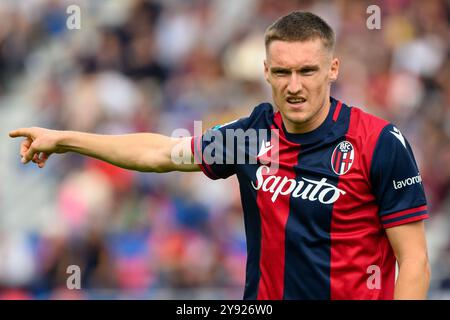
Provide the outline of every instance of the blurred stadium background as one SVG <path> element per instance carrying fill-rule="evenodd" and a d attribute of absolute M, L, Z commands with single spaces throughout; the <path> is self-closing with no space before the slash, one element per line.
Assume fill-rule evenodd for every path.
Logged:
<path fill-rule="evenodd" d="M 1 0 L 0 8 L 0 298 L 5 299 L 131 299 L 241 299 L 244 285 L 246 252 L 242 213 L 236 178 L 211 183 L 202 173 L 149 174 L 126 171 L 95 160 L 71 154 L 53 156 L 43 170 L 19 163 L 18 142 L 7 138 L 8 131 L 17 127 L 34 126 L 112 134 L 150 131 L 170 135 L 175 128 L 193 129 L 193 120 L 204 120 L 204 128 L 247 115 L 258 102 L 270 100 L 269 86 L 263 81 L 263 31 L 275 18 L 296 9 L 312 11 L 326 19 L 337 32 L 337 54 L 341 61 L 340 78 L 333 88 L 333 96 L 395 122 L 412 143 L 426 188 L 431 216 L 426 225 L 432 270 L 430 299 L 450 299 L 450 81 L 449 42 L 450 1 L 442 0 L 419 1 L 405 0 L 368 1 L 222 0 L 134 0 L 70 1 L 22 0 Z M 82 290 L 66 290 L 67 265 L 80 265 L 82 273 Z M 68 30 L 66 9 L 71 3 L 81 7 L 81 30 Z M 368 30 L 366 7 L 376 3 L 381 9 L 381 30 Z"/>

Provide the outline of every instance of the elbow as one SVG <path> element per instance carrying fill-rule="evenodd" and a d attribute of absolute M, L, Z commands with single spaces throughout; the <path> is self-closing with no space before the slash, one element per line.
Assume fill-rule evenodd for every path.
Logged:
<path fill-rule="evenodd" d="M 167 168 L 168 167 L 160 166 L 155 166 L 153 167 L 152 167 L 144 171 L 145 172 L 162 173 L 166 173 L 171 171 L 173 171 Z"/>
<path fill-rule="evenodd" d="M 422 267 L 424 278 L 425 283 L 426 283 L 428 287 L 431 279 L 431 268 L 429 260 L 427 256 L 423 259 L 422 263 Z"/>
<path fill-rule="evenodd" d="M 425 290 L 426 293 L 425 294 L 424 299 L 426 299 L 427 293 L 429 289 L 431 280 L 431 269 L 430 264 L 428 258 L 427 258 L 424 263 L 423 272 L 423 283 Z"/>
<path fill-rule="evenodd" d="M 424 270 L 425 268 L 425 279 L 427 284 L 429 284 L 431 279 L 431 268 L 428 258 L 426 260 Z"/>
<path fill-rule="evenodd" d="M 421 279 L 423 281 L 428 285 L 430 281 L 431 277 L 431 269 L 429 260 L 427 255 L 420 256 L 410 257 L 399 262 L 400 270 L 407 270 L 412 275 L 416 275 L 413 277 L 417 280 Z"/>
<path fill-rule="evenodd" d="M 151 173 L 163 173 L 171 171 L 161 165 L 153 165 L 155 164 L 150 165 L 145 163 L 142 164 L 137 166 L 136 170 L 140 172 Z"/>
<path fill-rule="evenodd" d="M 141 172 L 158 173 L 165 173 L 171 171 L 170 165 L 168 165 L 167 161 L 162 160 L 164 159 L 159 159 L 153 155 L 154 156 L 147 156 L 149 155 L 142 157 L 138 163 L 136 170 Z"/>
<path fill-rule="evenodd" d="M 421 271 L 423 275 L 423 277 L 426 283 L 429 284 L 431 277 L 431 269 L 429 260 L 427 255 L 422 256 L 424 257 L 418 259 Z"/>

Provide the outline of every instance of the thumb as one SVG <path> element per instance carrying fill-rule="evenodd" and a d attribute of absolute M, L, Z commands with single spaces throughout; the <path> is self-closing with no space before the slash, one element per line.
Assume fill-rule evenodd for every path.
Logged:
<path fill-rule="evenodd" d="M 21 160 L 23 164 L 25 164 L 29 162 L 29 161 L 33 159 L 34 155 L 38 152 L 35 145 L 32 143 L 27 151 Z"/>

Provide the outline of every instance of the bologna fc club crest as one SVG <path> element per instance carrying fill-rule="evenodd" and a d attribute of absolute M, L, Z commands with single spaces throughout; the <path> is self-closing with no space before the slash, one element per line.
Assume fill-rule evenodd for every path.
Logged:
<path fill-rule="evenodd" d="M 355 153 L 353 145 L 347 141 L 343 141 L 337 145 L 333 152 L 331 159 L 331 165 L 334 172 L 338 175 L 343 175 L 349 171 L 354 161 L 354 153 Z"/>

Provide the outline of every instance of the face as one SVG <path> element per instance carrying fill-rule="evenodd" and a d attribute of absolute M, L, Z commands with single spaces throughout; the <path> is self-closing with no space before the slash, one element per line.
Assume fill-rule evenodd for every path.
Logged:
<path fill-rule="evenodd" d="M 292 133 L 304 133 L 315 129 L 326 119 L 329 109 L 330 83 L 337 79 L 339 62 L 323 45 L 322 40 L 316 39 L 310 41 L 300 42 L 289 42 L 277 40 L 270 43 L 266 53 L 265 68 L 265 77 L 272 88 L 273 99 L 281 114 L 287 130 Z"/>

